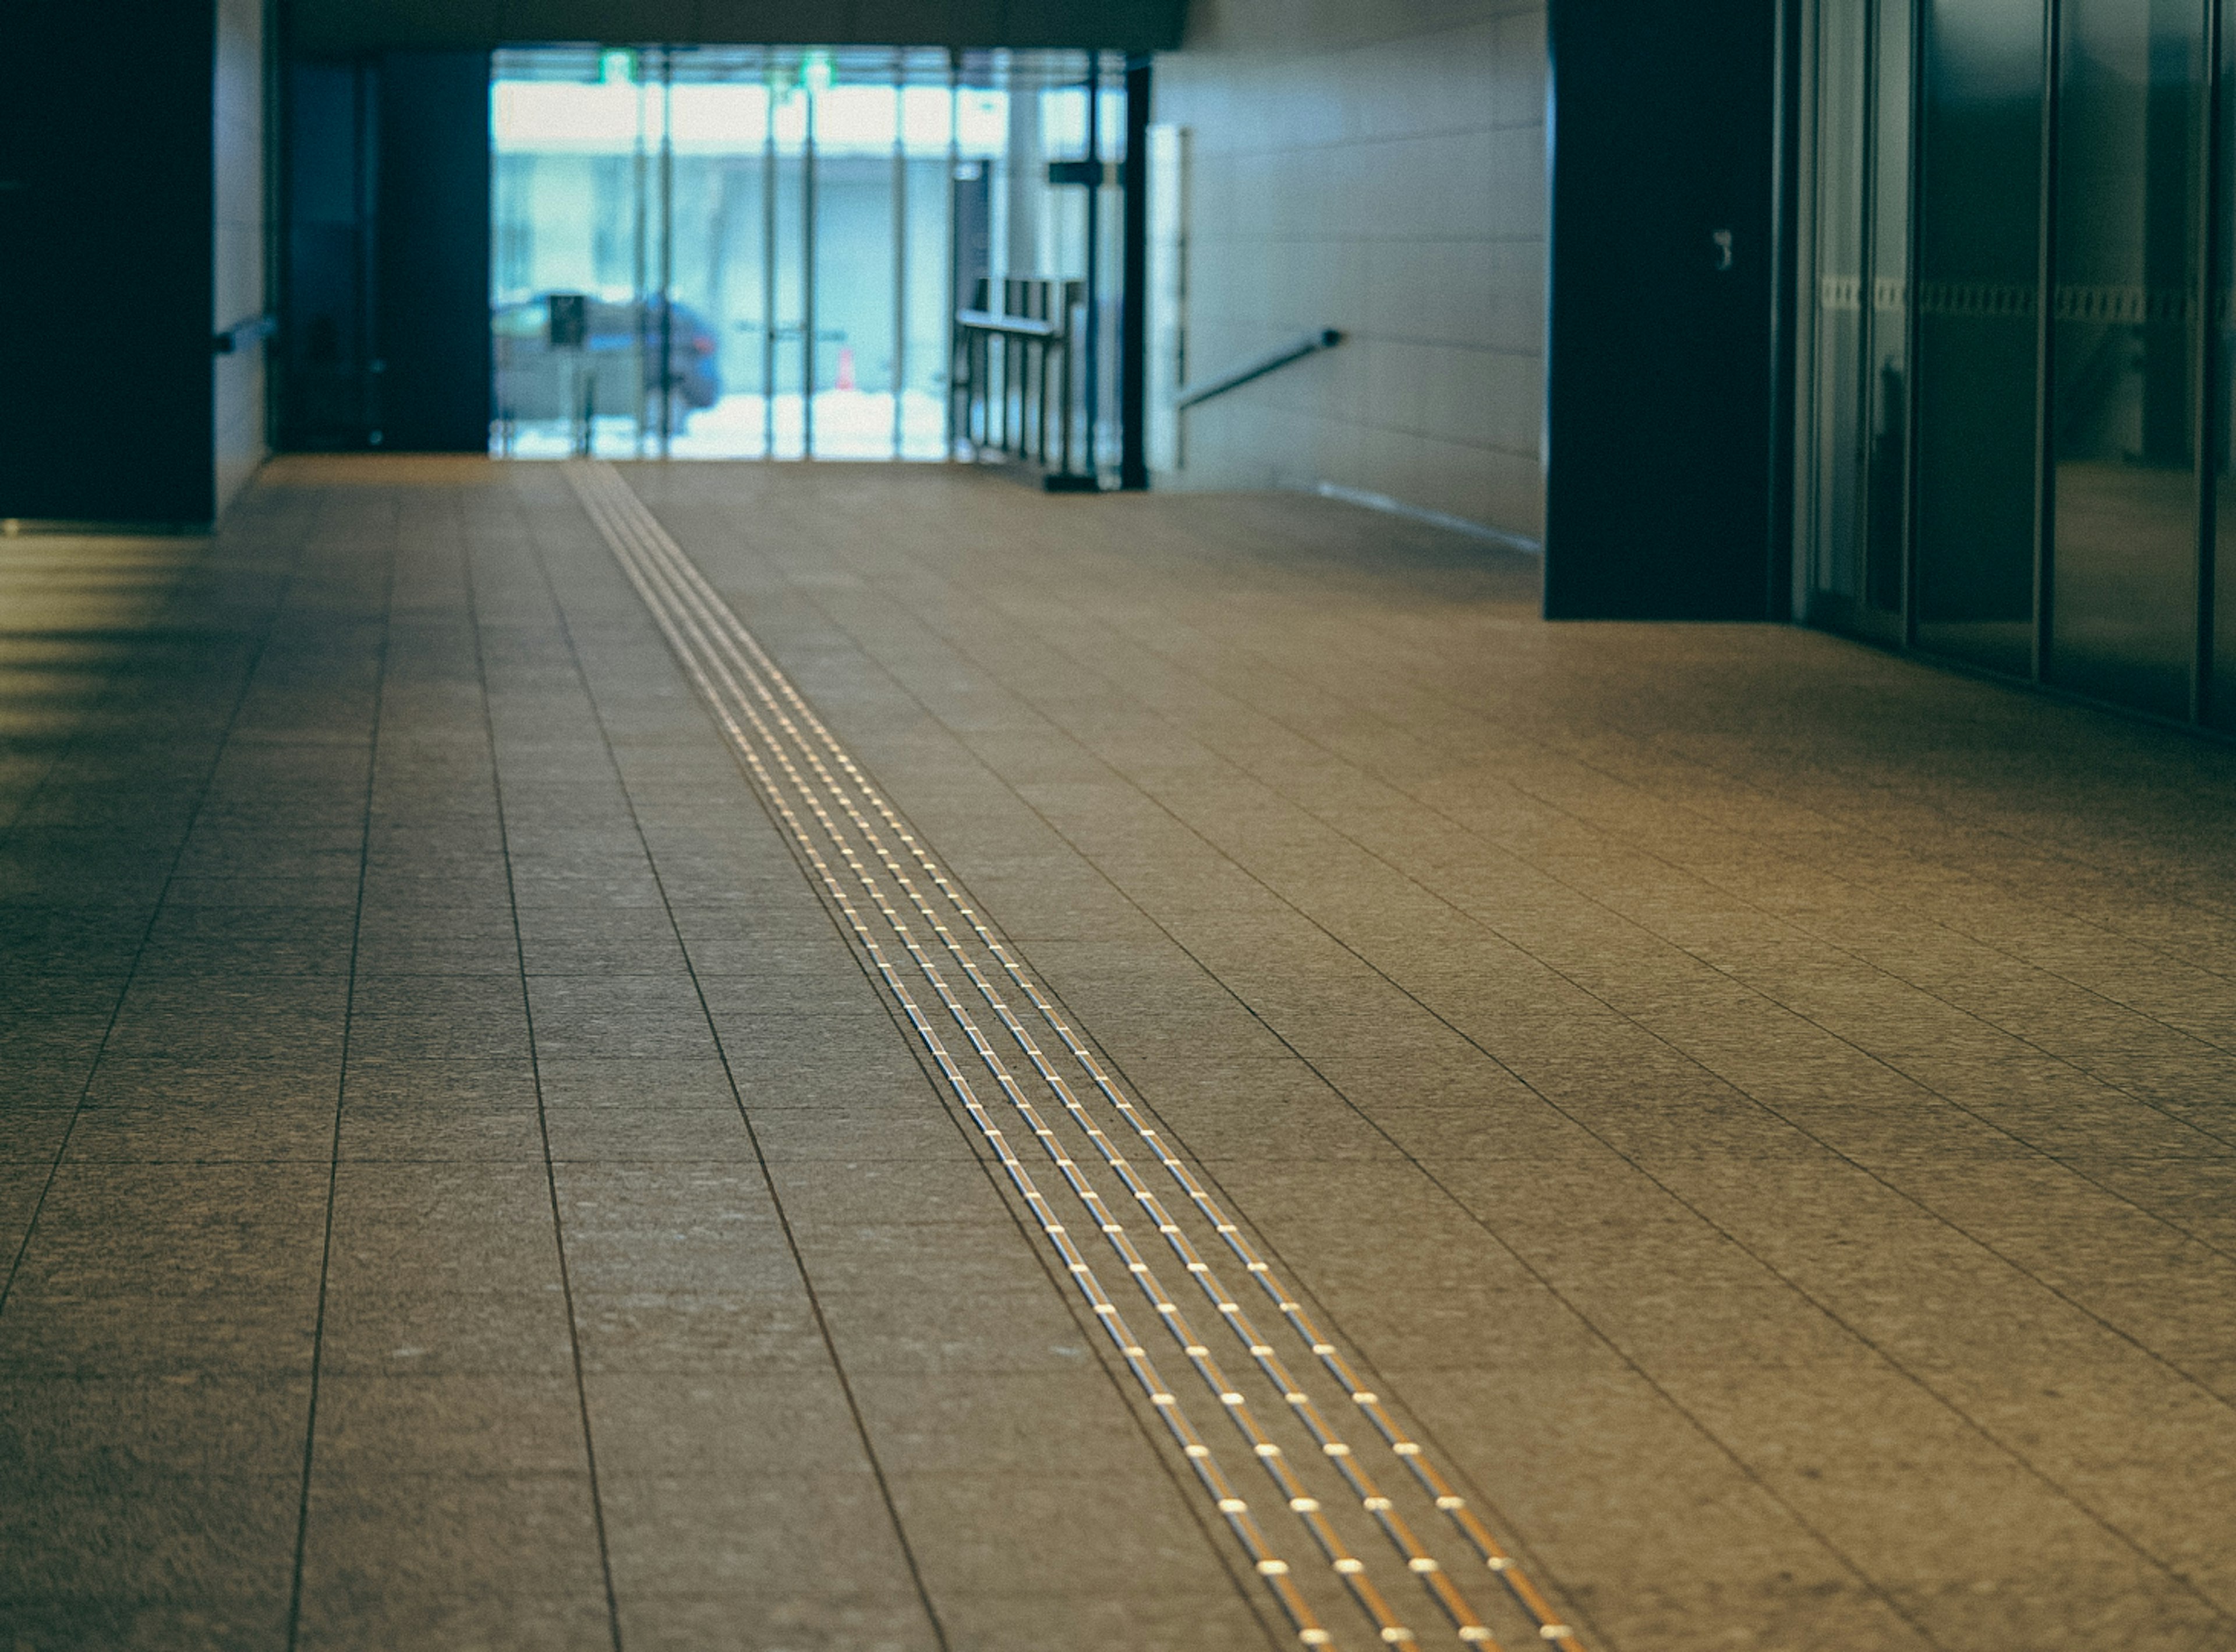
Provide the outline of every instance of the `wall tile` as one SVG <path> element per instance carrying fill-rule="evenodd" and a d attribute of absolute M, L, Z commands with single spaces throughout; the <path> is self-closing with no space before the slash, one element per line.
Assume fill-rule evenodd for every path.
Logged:
<path fill-rule="evenodd" d="M 1310 326 L 1337 326 L 1350 338 L 1335 354 L 1291 369 L 1187 416 L 1186 465 L 1167 484 L 1209 488 L 1337 482 L 1535 537 L 1542 517 L 1540 461 L 1547 203 L 1545 186 L 1545 38 L 1542 0 L 1402 0 L 1366 9 L 1331 0 L 1199 0 L 1183 50 L 1159 59 L 1157 118 L 1190 130 L 1188 359 L 1199 378 Z"/>

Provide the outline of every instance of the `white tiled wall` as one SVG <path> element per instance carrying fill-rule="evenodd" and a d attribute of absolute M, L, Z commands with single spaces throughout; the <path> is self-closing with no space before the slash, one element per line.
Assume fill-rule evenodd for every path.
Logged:
<path fill-rule="evenodd" d="M 266 311 L 263 0 L 218 0 L 214 70 L 214 217 L 213 332 Z M 261 341 L 248 340 L 233 355 L 216 357 L 214 374 L 216 503 L 220 513 L 266 456 L 265 349 Z"/>
<path fill-rule="evenodd" d="M 1187 268 L 1188 378 L 1199 382 L 1314 327 L 1341 328 L 1345 344 L 1184 414 L 1185 469 L 1159 483 L 1194 488 L 1338 484 L 1535 538 L 1541 533 L 1544 271 L 1547 236 L 1544 0 L 1194 0 L 1184 49 L 1158 58 L 1155 119 L 1187 128 L 1189 161 Z"/>

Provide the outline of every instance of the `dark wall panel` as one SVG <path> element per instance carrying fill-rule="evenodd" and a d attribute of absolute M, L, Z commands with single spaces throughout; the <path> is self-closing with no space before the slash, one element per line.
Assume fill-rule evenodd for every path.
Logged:
<path fill-rule="evenodd" d="M 1660 0 L 1554 0 L 1549 16 L 1554 83 L 1545 608 L 1549 617 L 1763 619 L 1775 615 L 1772 433 L 1777 408 L 1774 356 L 1778 36 L 1776 0 L 1712 0 L 1676 7 Z"/>
<path fill-rule="evenodd" d="M 188 523 L 206 522 L 214 515 L 212 76 L 215 11 L 208 0 L 121 0 L 100 6 L 55 3 L 0 5 L 0 54 L 11 67 L 0 102 L 0 293 L 5 293 L 5 325 L 0 325 L 0 517 Z"/>
<path fill-rule="evenodd" d="M 486 451 L 490 438 L 491 369 L 490 320 L 490 57 L 486 52 L 389 54 L 379 72 L 375 304 L 379 369 L 375 399 L 379 444 L 395 451 Z"/>

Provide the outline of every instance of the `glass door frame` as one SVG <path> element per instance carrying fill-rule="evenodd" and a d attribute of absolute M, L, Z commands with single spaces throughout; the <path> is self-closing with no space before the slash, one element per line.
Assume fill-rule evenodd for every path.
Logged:
<path fill-rule="evenodd" d="M 1872 211 L 1878 152 L 1879 19 L 1891 6 L 1910 10 L 1910 91 L 1905 188 L 1909 232 L 1899 298 L 1908 320 L 1904 369 L 1912 387 L 1904 427 L 1900 609 L 1871 610 L 1865 585 L 1856 597 L 1823 589 L 1824 411 L 1819 243 L 1821 122 L 1826 93 L 1820 75 L 1825 12 L 1851 0 L 1791 0 L 1796 94 L 1786 102 L 1795 125 L 1797 233 L 1792 267 L 1795 325 L 1790 352 L 1795 410 L 1792 492 L 1793 612 L 1805 622 L 1951 665 L 2176 727 L 2236 732 L 2236 657 L 2226 657 L 2216 694 L 2217 622 L 2215 558 L 2236 563 L 2236 535 L 2218 527 L 2220 497 L 2236 486 L 2236 463 L 2223 475 L 2220 460 L 2236 433 L 2236 317 L 2224 313 L 2236 304 L 2236 0 L 2196 0 L 2204 29 L 2200 235 L 2189 288 L 2200 318 L 2192 343 L 2196 357 L 2195 639 L 2187 717 L 2168 718 L 2062 690 L 2051 681 L 2055 565 L 2055 362 L 2063 0 L 2042 0 L 2044 68 L 2036 268 L 2033 601 L 2029 667 L 2021 678 L 1920 649 L 1916 614 L 1917 464 L 1917 372 L 1920 189 L 1928 161 L 1924 111 L 1931 17 L 1924 0 L 1869 0 L 1861 212 L 1862 319 L 1856 344 L 1858 449 L 1840 460 L 1860 467 L 1870 436 L 1871 365 L 1874 359 L 1877 236 Z M 1859 488 L 1858 534 L 1868 536 L 1868 499 Z"/>
<path fill-rule="evenodd" d="M 1818 576 L 1832 549 L 1823 542 L 1822 415 L 1818 216 L 1824 198 L 1818 186 L 1818 142 L 1825 91 L 1819 70 L 1823 8 L 1845 0 L 1796 0 L 1799 95 L 1790 102 L 1799 130 L 1799 234 L 1795 237 L 1795 407 L 1806 412 L 1793 447 L 1793 612 L 1812 624 L 1902 649 L 1915 645 L 1912 614 L 1916 447 L 1915 394 L 1906 394 L 1900 441 L 1901 503 L 1897 522 L 1897 602 L 1891 609 L 1871 604 L 1869 561 L 1872 533 L 1867 445 L 1872 426 L 1883 284 L 1891 280 L 1904 316 L 1902 383 L 1914 387 L 1916 369 L 1917 209 L 1923 53 L 1923 0 L 1864 0 L 1864 76 L 1858 205 L 1858 323 L 1853 347 L 1855 427 L 1863 439 L 1845 461 L 1853 471 L 1858 590 L 1854 596 L 1826 589 Z M 1898 275 L 1878 269 L 1882 58 L 1884 16 L 1896 7 L 1908 10 L 1906 121 L 1902 188 L 1906 233 Z"/>

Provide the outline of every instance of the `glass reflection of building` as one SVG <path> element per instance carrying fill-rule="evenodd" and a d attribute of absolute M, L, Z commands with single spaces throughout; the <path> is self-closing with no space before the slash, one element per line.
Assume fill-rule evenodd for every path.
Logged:
<path fill-rule="evenodd" d="M 1814 623 L 2156 714 L 2236 731 L 2236 590 L 2213 603 L 2213 565 L 2236 563 L 2230 286 L 2236 187 L 2228 131 L 2228 27 L 2213 0 L 1805 0 L 1799 22 L 1801 235 L 1797 605 Z"/>

